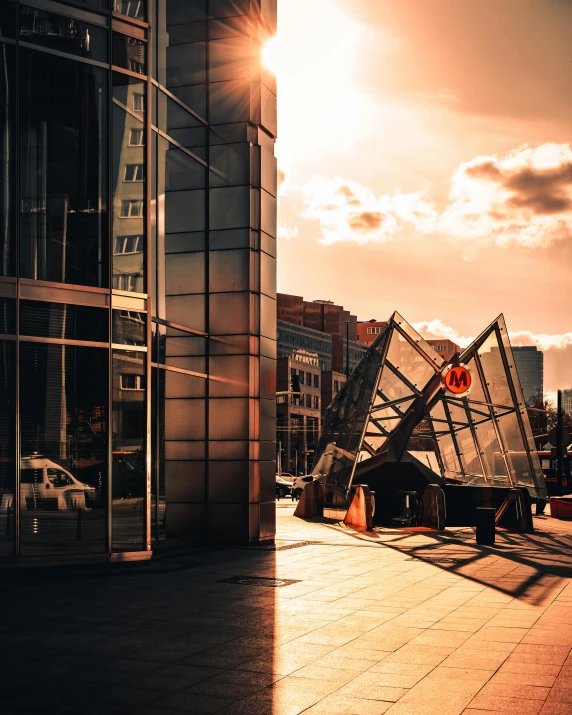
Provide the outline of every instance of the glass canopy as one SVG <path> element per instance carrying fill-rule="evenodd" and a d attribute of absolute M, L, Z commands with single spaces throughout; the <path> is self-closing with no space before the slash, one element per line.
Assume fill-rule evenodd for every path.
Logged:
<path fill-rule="evenodd" d="M 424 461 L 448 483 L 462 485 L 526 487 L 533 496 L 546 497 L 547 493 L 503 316 L 499 316 L 474 342 L 446 363 L 398 313 L 394 313 L 384 330 L 375 341 L 327 410 L 315 456 L 313 474 L 341 492 L 348 492 L 354 479 L 389 461 L 400 461 L 407 452 L 422 452 Z M 446 376 L 455 366 L 466 374 L 468 380 L 451 389 Z"/>

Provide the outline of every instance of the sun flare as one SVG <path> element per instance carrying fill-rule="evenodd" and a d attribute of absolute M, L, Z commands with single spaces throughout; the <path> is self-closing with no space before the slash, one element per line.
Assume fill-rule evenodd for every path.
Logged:
<path fill-rule="evenodd" d="M 263 63 L 273 74 L 277 74 L 278 60 L 278 45 L 276 36 L 266 42 L 262 49 L 262 59 Z"/>

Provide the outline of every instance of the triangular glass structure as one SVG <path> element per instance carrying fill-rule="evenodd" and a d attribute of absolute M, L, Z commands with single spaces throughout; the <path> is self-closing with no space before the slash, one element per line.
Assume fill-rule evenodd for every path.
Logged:
<path fill-rule="evenodd" d="M 342 497 L 349 492 L 352 483 L 383 464 L 402 460 L 407 452 L 423 446 L 424 461 L 437 476 L 448 484 L 496 487 L 527 487 L 532 496 L 546 498 L 546 489 L 539 462 L 503 316 L 499 316 L 470 346 L 446 363 L 398 313 L 394 313 L 386 327 L 373 344 L 328 409 L 316 451 L 313 472 Z M 446 386 L 445 374 L 455 366 L 468 369 L 470 388 L 459 394 L 452 393 Z"/>

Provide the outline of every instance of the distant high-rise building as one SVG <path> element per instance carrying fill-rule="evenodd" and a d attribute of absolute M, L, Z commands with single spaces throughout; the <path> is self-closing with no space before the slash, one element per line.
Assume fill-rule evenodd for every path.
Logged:
<path fill-rule="evenodd" d="M 562 391 L 562 408 L 564 412 L 571 416 L 572 416 L 572 389 L 566 389 Z"/>
<path fill-rule="evenodd" d="M 536 346 L 526 346 L 522 347 L 513 347 L 512 350 L 516 367 L 522 388 L 525 402 L 529 402 L 532 397 L 543 394 L 543 352 L 539 350 Z"/>

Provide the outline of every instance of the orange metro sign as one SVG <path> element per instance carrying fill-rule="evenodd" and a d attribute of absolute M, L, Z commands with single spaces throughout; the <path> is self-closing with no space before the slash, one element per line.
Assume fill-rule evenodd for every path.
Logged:
<path fill-rule="evenodd" d="M 448 391 L 454 394 L 461 394 L 465 393 L 470 389 L 472 380 L 470 372 L 465 366 L 453 366 L 443 375 L 443 384 Z"/>

